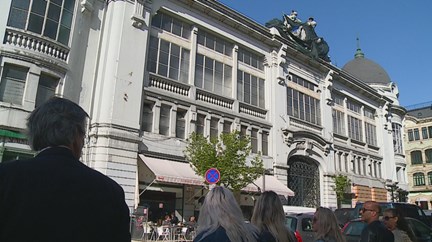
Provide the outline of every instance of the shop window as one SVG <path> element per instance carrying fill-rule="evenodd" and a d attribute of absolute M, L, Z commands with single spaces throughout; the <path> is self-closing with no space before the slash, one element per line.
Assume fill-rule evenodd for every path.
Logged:
<path fill-rule="evenodd" d="M 10 12 L 7 24 L 8 26 L 17 28 L 32 32 L 55 40 L 65 45 L 68 45 L 71 30 L 75 1 L 76 0 L 12 0 L 11 5 Z"/>
<path fill-rule="evenodd" d="M 2 76 L 0 83 L 0 101 L 21 105 L 23 100 L 24 91 L 28 72 L 28 68 L 23 67 L 9 64 L 4 64 Z"/>

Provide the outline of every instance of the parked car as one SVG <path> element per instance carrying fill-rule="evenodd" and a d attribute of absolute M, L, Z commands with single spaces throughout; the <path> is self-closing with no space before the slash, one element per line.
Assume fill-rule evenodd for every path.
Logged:
<path fill-rule="evenodd" d="M 314 214 L 314 212 L 307 212 L 305 213 L 287 213 L 285 221 L 286 225 L 294 232 L 298 242 L 313 242 L 314 240 L 315 234 L 312 229 L 312 222 Z"/>
<path fill-rule="evenodd" d="M 425 224 L 430 227 L 432 226 L 430 219 L 426 216 L 423 210 L 418 206 L 414 204 L 407 203 L 387 202 L 380 202 L 379 204 L 381 208 L 381 212 L 380 216 L 382 216 L 382 213 L 385 209 L 390 208 L 395 208 L 399 210 L 405 217 L 415 218 L 415 219 L 419 220 Z M 362 207 L 363 209 L 363 203 L 357 203 L 354 209 L 354 213 L 358 218 L 359 216 L 359 212 Z"/>
<path fill-rule="evenodd" d="M 350 221 L 346 224 L 342 230 L 342 234 L 346 237 L 346 242 L 359 242 L 361 238 L 361 234 L 366 225 L 367 224 L 359 219 L 355 219 Z M 406 219 L 410 227 L 413 231 L 415 235 L 418 242 L 432 242 L 432 229 L 419 220 L 413 218 L 407 217 Z"/>
<path fill-rule="evenodd" d="M 359 216 L 356 216 L 352 213 L 354 213 L 354 208 L 339 208 L 334 211 L 335 216 L 337 220 L 338 224 L 341 228 L 348 222 L 353 219 L 357 218 Z"/>

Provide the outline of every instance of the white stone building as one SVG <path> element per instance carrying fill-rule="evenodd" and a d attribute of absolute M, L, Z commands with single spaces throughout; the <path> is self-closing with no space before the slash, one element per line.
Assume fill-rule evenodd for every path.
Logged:
<path fill-rule="evenodd" d="M 274 32 L 216 1 L 164 0 L 109 1 L 93 0 L 73 1 L 59 0 L 35 1 L 3 0 L 0 4 L 0 34 L 4 40 L 0 46 L 1 79 L 0 84 L 0 160 L 6 161 L 14 157 L 25 157 L 32 154 L 23 135 L 26 116 L 41 102 L 53 94 L 68 98 L 80 104 L 90 114 L 89 135 L 82 161 L 114 179 L 124 188 L 128 205 L 132 208 L 138 205 L 150 205 L 151 219 L 175 210 L 179 217 L 187 217 L 199 211 L 199 199 L 206 191 L 202 189 L 203 179 L 193 174 L 188 164 L 184 163 L 183 152 L 188 134 L 194 131 L 210 136 L 235 129 L 251 136 L 254 153 L 262 152 L 265 166 L 273 176 L 266 176 L 266 189 L 290 188 L 296 193 L 286 201 L 292 205 L 336 207 L 333 177 L 336 173 L 347 175 L 353 183 L 350 191 L 355 197 L 346 201 L 348 207 L 356 202 L 373 199 L 379 201 L 391 200 L 388 185 L 406 190 L 406 175 L 400 128 L 405 110 L 399 106 L 397 86 L 389 78 L 378 75 L 378 82 L 359 76 L 357 58 L 342 69 L 322 60 L 317 60 L 298 51 L 292 41 L 281 37 Z M 250 212 L 255 188 L 246 189 L 240 200 L 245 212 Z M 137 199 L 137 183 L 141 197 Z"/>

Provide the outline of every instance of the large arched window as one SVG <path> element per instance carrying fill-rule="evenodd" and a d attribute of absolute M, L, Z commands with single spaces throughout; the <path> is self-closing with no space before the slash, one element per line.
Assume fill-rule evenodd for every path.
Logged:
<path fill-rule="evenodd" d="M 411 162 L 413 165 L 416 164 L 421 164 L 423 163 L 422 159 L 422 155 L 421 151 L 412 151 L 411 154 Z"/>
<path fill-rule="evenodd" d="M 414 186 L 421 186 L 425 185 L 425 177 L 423 173 L 414 173 L 413 178 L 413 182 Z"/>

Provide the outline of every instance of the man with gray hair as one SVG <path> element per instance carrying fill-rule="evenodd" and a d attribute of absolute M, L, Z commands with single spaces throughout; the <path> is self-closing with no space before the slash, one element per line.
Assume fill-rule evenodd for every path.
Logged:
<path fill-rule="evenodd" d="M 70 100 L 54 97 L 35 109 L 27 119 L 28 139 L 31 147 L 38 152 L 34 158 L 26 160 L 17 160 L 0 164 L 0 241 L 131 241 L 129 230 L 129 210 L 124 199 L 124 191 L 116 182 L 99 172 L 88 167 L 79 161 L 84 143 L 86 126 L 87 113 L 79 106 Z"/>

